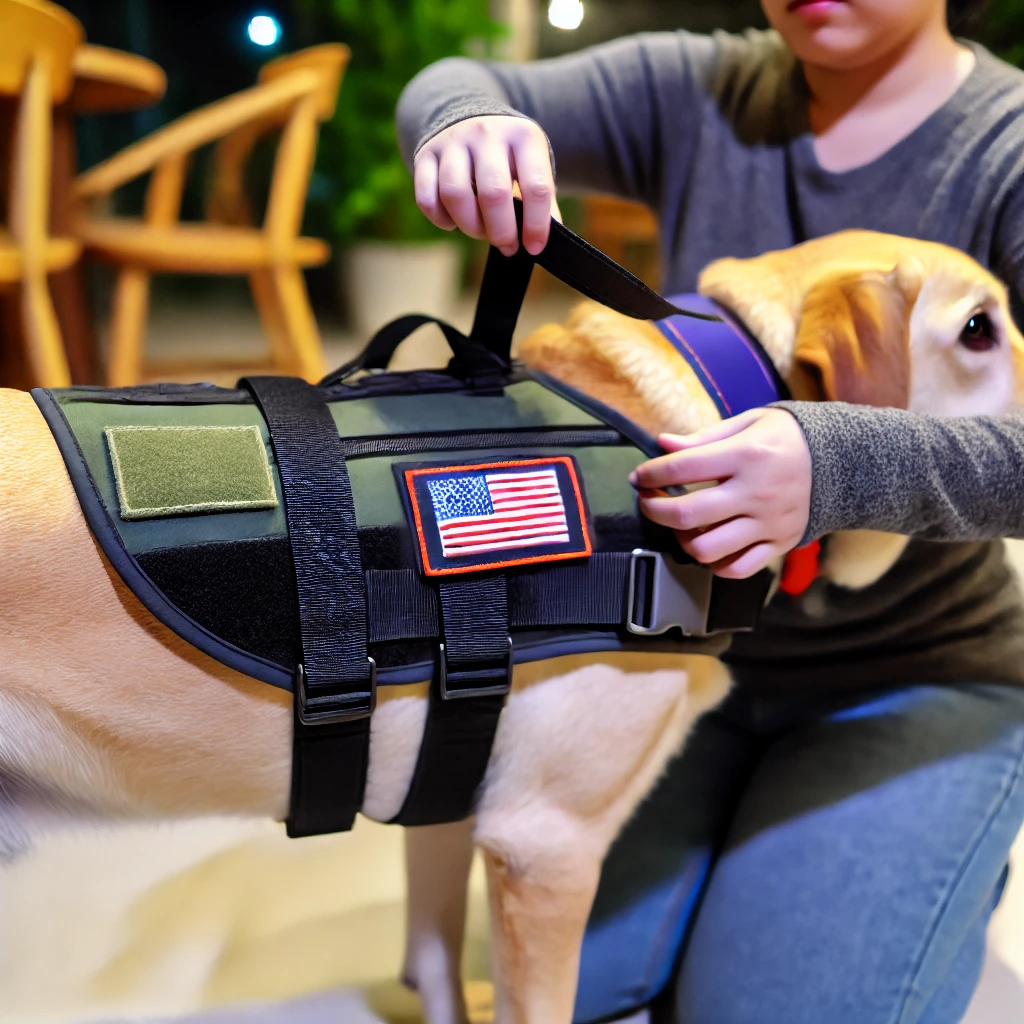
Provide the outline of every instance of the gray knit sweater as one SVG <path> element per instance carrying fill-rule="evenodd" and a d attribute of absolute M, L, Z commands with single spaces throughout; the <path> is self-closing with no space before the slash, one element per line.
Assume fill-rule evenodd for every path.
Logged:
<path fill-rule="evenodd" d="M 566 57 L 527 65 L 484 64 L 455 58 L 430 67 L 409 84 L 398 107 L 399 140 L 406 157 L 444 127 L 470 116 L 503 113 L 531 117 L 546 131 L 557 164 L 559 191 L 599 190 L 643 201 L 656 210 L 661 226 L 665 291 L 693 291 L 699 269 L 718 257 L 750 256 L 846 228 L 859 227 L 938 241 L 965 250 L 1007 282 L 1018 319 L 1024 303 L 1024 75 L 976 46 L 977 66 L 951 100 L 904 140 L 870 164 L 841 174 L 826 171 L 817 163 L 807 123 L 806 87 L 799 66 L 774 32 L 703 36 L 679 32 L 632 37 Z M 1024 418 L 948 420 L 838 404 L 784 403 L 802 425 L 812 451 L 814 480 L 808 538 L 850 528 L 874 528 L 916 536 L 897 566 L 872 587 L 854 593 L 818 581 L 802 600 L 776 596 L 755 633 L 737 638 L 728 659 L 741 683 L 767 691 L 867 688 L 923 681 L 1024 681 L 1024 611 L 1000 544 L 987 539 L 1024 533 Z"/>

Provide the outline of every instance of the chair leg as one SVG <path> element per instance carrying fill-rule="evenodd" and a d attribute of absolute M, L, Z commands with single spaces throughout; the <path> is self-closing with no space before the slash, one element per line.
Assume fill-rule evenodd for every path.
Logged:
<path fill-rule="evenodd" d="M 309 300 L 301 270 L 295 266 L 280 266 L 272 268 L 270 272 L 280 311 L 294 371 L 301 377 L 311 382 L 316 382 L 326 374 L 327 370 L 318 328 Z"/>
<path fill-rule="evenodd" d="M 267 270 L 258 270 L 249 275 L 250 288 L 263 330 L 268 340 L 272 366 L 275 372 L 290 374 L 297 372 L 284 319 L 271 273 Z"/>
<path fill-rule="evenodd" d="M 107 369 L 107 383 L 113 387 L 131 386 L 140 382 L 143 368 L 143 348 L 148 308 L 150 274 L 139 267 L 123 267 L 118 275 L 112 309 L 111 336 Z"/>
<path fill-rule="evenodd" d="M 21 285 L 22 317 L 27 345 L 27 357 L 30 375 L 34 383 L 47 387 L 66 387 L 71 385 L 71 376 L 56 315 L 49 290 L 45 272 L 40 269 L 27 271 Z"/>

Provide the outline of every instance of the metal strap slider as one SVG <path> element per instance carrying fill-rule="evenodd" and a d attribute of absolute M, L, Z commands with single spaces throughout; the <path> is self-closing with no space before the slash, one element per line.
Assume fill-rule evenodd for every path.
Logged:
<path fill-rule="evenodd" d="M 368 656 L 369 671 L 366 690 L 351 690 L 351 684 L 340 684 L 335 687 L 325 688 L 326 692 L 309 692 L 307 677 L 302 662 L 297 666 L 295 682 L 298 718 L 303 725 L 319 725 L 356 720 L 369 717 L 375 708 L 377 695 L 377 670 L 375 660 Z"/>
<path fill-rule="evenodd" d="M 445 644 L 439 644 L 439 680 L 441 699 L 446 700 L 484 696 L 505 696 L 510 692 L 513 663 L 513 643 L 509 636 L 507 661 L 503 664 L 466 670 L 453 671 L 448 667 Z M 463 687 L 452 684 L 461 680 L 465 680 L 469 685 Z"/>

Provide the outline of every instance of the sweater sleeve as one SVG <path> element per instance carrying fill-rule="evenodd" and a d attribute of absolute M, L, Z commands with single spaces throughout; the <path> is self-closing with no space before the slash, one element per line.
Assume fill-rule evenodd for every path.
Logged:
<path fill-rule="evenodd" d="M 812 458 L 812 487 L 810 517 L 803 544 L 836 530 L 872 529 L 941 541 L 985 540 L 1006 537 L 1024 537 L 1024 412 L 1015 411 L 1002 417 L 940 418 L 893 409 L 883 409 L 829 402 L 783 402 L 777 404 L 796 418 L 806 437 Z"/>
<path fill-rule="evenodd" d="M 665 165 L 671 161 L 675 188 L 687 163 L 698 118 L 696 112 L 714 75 L 719 44 L 711 37 L 679 32 L 632 36 L 558 58 L 523 64 L 484 63 L 462 58 L 448 58 L 425 69 L 408 84 L 397 106 L 397 127 L 401 148 L 408 163 L 423 144 L 446 127 L 470 117 L 497 114 L 516 115 L 534 119 L 548 136 L 557 166 L 559 190 L 607 192 L 658 207 Z"/>

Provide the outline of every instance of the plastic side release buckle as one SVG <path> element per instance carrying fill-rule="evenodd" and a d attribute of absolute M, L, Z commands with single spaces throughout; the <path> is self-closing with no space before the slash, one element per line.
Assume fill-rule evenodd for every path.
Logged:
<path fill-rule="evenodd" d="M 714 634 L 708 628 L 714 574 L 702 565 L 679 563 L 659 552 L 636 548 L 632 553 L 630 566 L 626 626 L 631 633 L 642 635 L 657 635 L 679 627 L 685 636 L 709 636 Z"/>
<path fill-rule="evenodd" d="M 333 692 L 309 694 L 306 673 L 301 663 L 297 666 L 295 683 L 298 719 L 304 725 L 315 726 L 370 717 L 376 706 L 377 692 L 377 670 L 375 660 L 369 656 L 368 690 L 352 690 L 349 684 L 337 688 Z"/>

